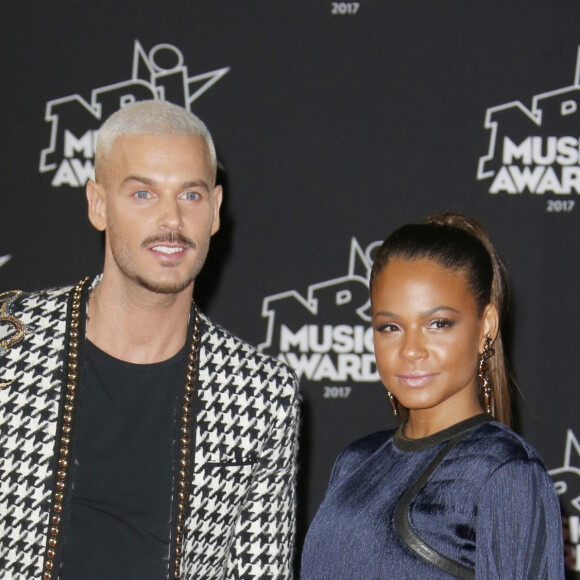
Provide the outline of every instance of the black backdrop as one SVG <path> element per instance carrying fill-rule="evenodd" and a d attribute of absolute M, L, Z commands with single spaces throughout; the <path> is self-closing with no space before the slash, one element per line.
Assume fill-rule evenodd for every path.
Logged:
<path fill-rule="evenodd" d="M 511 271 L 515 302 L 512 359 L 523 396 L 516 396 L 516 428 L 541 452 L 562 496 L 570 579 L 579 568 L 580 455 L 577 395 L 578 302 L 580 254 L 576 246 L 580 208 L 580 110 L 580 6 L 576 0 L 445 2 L 363 0 L 357 3 L 297 0 L 97 2 L 9 0 L 3 4 L 2 67 L 3 148 L 0 223 L 0 289 L 30 289 L 70 283 L 102 267 L 102 239 L 88 224 L 82 185 L 92 166 L 92 132 L 118 105 L 136 98 L 164 98 L 186 105 L 208 123 L 217 145 L 226 197 L 223 228 L 215 238 L 206 268 L 196 285 L 196 297 L 209 315 L 247 340 L 292 363 L 301 372 L 304 403 L 300 487 L 300 537 L 320 502 L 333 460 L 345 444 L 369 432 L 394 425 L 383 388 L 378 382 L 367 345 L 366 276 L 372 249 L 397 225 L 449 209 L 464 210 L 478 218 L 491 233 Z"/>

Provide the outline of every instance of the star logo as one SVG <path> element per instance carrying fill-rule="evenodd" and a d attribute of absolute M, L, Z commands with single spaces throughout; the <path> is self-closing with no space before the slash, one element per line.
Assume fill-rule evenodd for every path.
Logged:
<path fill-rule="evenodd" d="M 46 102 L 45 120 L 51 126 L 49 146 L 41 151 L 39 173 L 53 173 L 51 184 L 54 188 L 66 185 L 73 187 L 81 187 L 94 176 L 94 158 L 97 130 L 101 123 L 118 109 L 134 102 L 153 99 L 169 101 L 190 110 L 193 103 L 231 70 L 226 67 L 207 72 L 191 75 L 185 61 L 183 53 L 175 46 L 168 44 L 158 44 L 147 52 L 139 41 L 135 39 L 130 78 L 125 80 L 94 89 L 88 101 L 78 93 Z"/>
<path fill-rule="evenodd" d="M 580 513 L 580 445 L 573 431 L 569 428 L 567 432 L 563 466 L 548 472 L 554 481 L 555 488 L 562 501 L 571 505 Z"/>
<path fill-rule="evenodd" d="M 573 193 L 580 194 L 580 141 L 577 130 L 580 113 L 580 47 L 578 47 L 576 64 L 572 84 L 550 90 L 533 96 L 529 107 L 522 101 L 514 101 L 487 108 L 484 126 L 489 132 L 489 143 L 488 152 L 479 158 L 477 180 L 489 180 L 489 194 L 521 194 L 525 192 L 542 195 L 547 194 L 569 195 Z M 575 200 L 560 200 L 555 210 L 549 203 L 547 211 L 571 211 Z"/>
<path fill-rule="evenodd" d="M 298 376 L 315 383 L 329 381 L 348 389 L 344 384 L 349 380 L 360 384 L 378 381 L 372 338 L 372 329 L 368 324 L 371 318 L 368 288 L 368 280 L 374 253 L 382 242 L 377 240 L 364 249 L 356 239 L 352 237 L 350 248 L 347 274 L 309 285 L 305 295 L 294 289 L 265 297 L 262 306 L 262 317 L 267 320 L 266 339 L 258 347 L 266 350 L 293 368 Z"/>

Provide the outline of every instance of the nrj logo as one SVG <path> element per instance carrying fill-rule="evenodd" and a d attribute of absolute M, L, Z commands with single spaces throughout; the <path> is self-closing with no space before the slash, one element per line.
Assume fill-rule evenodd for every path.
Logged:
<path fill-rule="evenodd" d="M 136 101 L 152 99 L 169 101 L 191 110 L 192 103 L 225 75 L 229 71 L 228 67 L 196 75 L 190 76 L 181 51 L 171 44 L 158 44 L 146 52 L 140 43 L 135 40 L 132 62 L 132 71 L 129 79 L 92 90 L 90 101 L 86 101 L 81 95 L 75 94 L 49 101 L 46 106 L 45 121 L 51 124 L 50 145 L 41 152 L 39 172 L 52 174 L 51 184 L 54 188 L 62 186 L 81 187 L 95 174 L 93 162 L 98 128 L 105 119 L 118 109 Z"/>
<path fill-rule="evenodd" d="M 568 428 L 567 432 L 563 466 L 549 471 L 560 499 L 564 514 L 562 518 L 565 544 L 565 557 L 566 567 L 571 570 L 580 571 L 580 445 L 572 430 Z"/>
<path fill-rule="evenodd" d="M 292 367 L 300 377 L 313 382 L 330 381 L 334 383 L 359 382 L 374 382 L 379 380 L 374 357 L 372 330 L 370 326 L 370 304 L 368 292 L 368 279 L 372 263 L 372 252 L 381 242 L 372 243 L 364 251 L 354 237 L 351 241 L 348 273 L 340 277 L 310 285 L 305 298 L 295 289 L 264 298 L 261 316 L 268 319 L 267 338 L 259 347 L 272 353 Z"/>
<path fill-rule="evenodd" d="M 578 129 L 580 118 L 580 51 L 579 47 L 573 84 L 534 96 L 530 108 L 518 101 L 492 107 L 487 110 L 484 125 L 490 132 L 489 152 L 479 159 L 477 180 L 490 180 L 489 194 L 520 194 L 527 191 L 532 194 L 552 194 L 561 195 L 580 194 L 580 138 Z"/>

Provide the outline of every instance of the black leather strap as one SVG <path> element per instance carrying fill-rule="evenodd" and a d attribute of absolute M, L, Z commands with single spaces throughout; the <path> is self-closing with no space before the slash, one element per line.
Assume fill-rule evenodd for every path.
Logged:
<path fill-rule="evenodd" d="M 453 447 L 463 439 L 474 427 L 453 436 L 416 481 L 402 497 L 396 508 L 394 517 L 395 521 L 395 527 L 399 535 L 406 545 L 423 559 L 448 574 L 461 580 L 475 580 L 475 570 L 467 565 L 452 559 L 442 554 L 423 540 L 415 531 L 410 524 L 408 514 L 410 505 L 415 496 L 425 484 L 430 476 L 443 460 Z M 482 417 L 477 421 L 478 425 L 491 419 Z"/>

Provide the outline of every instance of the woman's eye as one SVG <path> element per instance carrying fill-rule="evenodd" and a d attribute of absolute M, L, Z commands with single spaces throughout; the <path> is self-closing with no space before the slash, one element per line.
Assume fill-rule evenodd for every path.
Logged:
<path fill-rule="evenodd" d="M 453 326 L 454 322 L 448 319 L 438 319 L 431 322 L 430 325 L 431 328 L 439 329 L 446 328 Z"/>
<path fill-rule="evenodd" d="M 386 333 L 396 332 L 399 328 L 396 324 L 392 323 L 382 323 L 384 324 L 380 324 L 376 325 L 375 329 L 377 332 L 381 332 Z"/>

